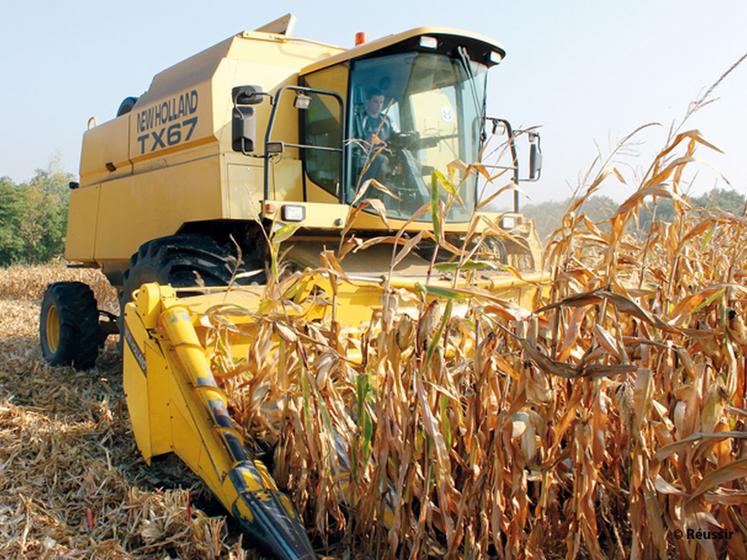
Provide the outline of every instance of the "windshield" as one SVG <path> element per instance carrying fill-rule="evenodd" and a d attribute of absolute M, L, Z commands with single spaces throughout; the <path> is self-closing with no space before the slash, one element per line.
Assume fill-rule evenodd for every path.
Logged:
<path fill-rule="evenodd" d="M 351 111 L 348 126 L 346 187 L 349 201 L 367 179 L 376 179 L 396 196 L 392 196 L 379 189 L 369 188 L 364 197 L 380 199 L 386 205 L 388 217 L 408 220 L 417 209 L 430 200 L 432 174 L 437 170 L 448 177 L 447 165 L 457 159 L 467 164 L 475 162 L 479 154 L 481 125 L 485 98 L 486 74 L 484 65 L 440 54 L 412 52 L 356 61 L 351 72 Z M 454 202 L 446 217 L 447 221 L 469 221 L 475 206 L 476 177 L 471 177 L 461 185 L 459 193 L 463 203 Z M 464 63 L 469 63 L 471 71 L 467 71 Z"/>

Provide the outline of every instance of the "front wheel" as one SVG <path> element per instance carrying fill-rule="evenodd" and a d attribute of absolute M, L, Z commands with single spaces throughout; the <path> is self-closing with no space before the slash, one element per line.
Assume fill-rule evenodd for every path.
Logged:
<path fill-rule="evenodd" d="M 180 288 L 195 288 L 194 293 L 201 293 L 201 287 L 229 285 L 235 273 L 242 273 L 263 268 L 263 263 L 254 255 L 246 255 L 247 262 L 241 262 L 233 254 L 229 245 L 219 245 L 214 239 L 198 234 L 176 234 L 145 242 L 131 258 L 129 267 L 125 270 L 123 278 L 123 289 L 120 295 L 120 306 L 119 329 L 120 335 L 124 335 L 124 315 L 125 305 L 132 300 L 135 291 L 145 283 L 154 282 Z M 241 278 L 237 283 L 242 284 L 265 283 L 265 276 L 263 272 L 253 277 Z M 120 336 L 120 350 L 123 344 Z"/>
<path fill-rule="evenodd" d="M 56 366 L 72 366 L 77 370 L 89 369 L 94 366 L 98 354 L 99 342 L 98 312 L 95 298 L 90 286 L 80 282 L 58 282 L 49 285 L 43 296 L 40 315 L 40 341 L 43 357 L 50 364 Z"/>

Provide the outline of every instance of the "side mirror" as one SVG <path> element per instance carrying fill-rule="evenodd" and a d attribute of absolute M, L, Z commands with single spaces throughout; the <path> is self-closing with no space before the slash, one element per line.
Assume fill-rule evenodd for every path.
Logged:
<path fill-rule="evenodd" d="M 232 146 L 233 150 L 247 154 L 253 151 L 256 137 L 256 127 L 255 108 L 252 106 L 262 102 L 264 94 L 259 86 L 239 86 L 232 89 L 233 108 L 232 129 Z"/>
<path fill-rule="evenodd" d="M 541 175 L 542 163 L 542 155 L 540 143 L 540 137 L 538 133 L 532 132 L 529 134 L 530 152 L 529 157 L 530 161 L 529 168 L 530 172 L 528 181 L 538 181 Z"/>

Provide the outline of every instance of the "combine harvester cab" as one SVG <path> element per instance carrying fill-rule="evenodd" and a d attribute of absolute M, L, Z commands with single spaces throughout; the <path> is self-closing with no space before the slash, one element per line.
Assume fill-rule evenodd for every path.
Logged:
<path fill-rule="evenodd" d="M 505 176 L 506 192 L 520 183 L 516 136 L 529 138 L 529 181 L 540 178 L 539 136 L 533 131 L 512 131 L 509 121 L 485 116 L 487 70 L 503 60 L 504 48 L 486 36 L 440 27 L 422 27 L 346 49 L 290 36 L 294 18 L 289 15 L 254 31 L 240 33 L 156 75 L 147 91 L 138 98 L 126 98 L 114 119 L 91 128 L 84 134 L 79 183 L 72 184 L 65 257 L 84 266 L 100 268 L 120 294 L 120 317 L 99 311 L 91 289 L 82 283 L 56 283 L 49 287 L 42 302 L 40 337 L 44 356 L 51 364 L 90 368 L 108 335 L 120 332 L 125 391 L 136 441 L 145 459 L 174 452 L 205 482 L 251 537 L 251 543 L 282 559 L 314 556 L 297 512 L 275 484 L 263 464 L 251 457 L 228 413 L 220 382 L 212 373 L 199 318 L 209 306 L 220 302 L 255 310 L 266 278 L 278 275 L 277 259 L 282 245 L 291 268 L 319 270 L 332 262 L 323 258 L 329 247 L 345 247 L 344 287 L 318 282 L 317 288 L 335 300 L 335 323 L 354 327 L 370 318 L 392 286 L 416 292 L 424 283 L 448 288 L 450 281 L 431 278 L 435 262 L 453 272 L 459 245 L 467 246 L 481 266 L 477 286 L 495 296 L 529 305 L 542 281 L 539 243 L 533 224 L 520 214 L 516 188 L 511 212 L 482 212 L 478 177 Z M 499 130 L 504 134 L 508 165 L 474 164 L 486 150 L 486 138 Z M 392 265 L 392 247 L 414 239 L 424 243 Z M 258 284 L 226 291 L 228 284 Z M 247 337 L 235 346 L 246 349 L 252 342 Z"/>

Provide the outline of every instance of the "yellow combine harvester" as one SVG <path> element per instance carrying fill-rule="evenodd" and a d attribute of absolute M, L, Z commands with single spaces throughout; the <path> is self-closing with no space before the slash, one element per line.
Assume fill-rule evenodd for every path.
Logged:
<path fill-rule="evenodd" d="M 72 184 L 65 257 L 84 266 L 100 268 L 120 294 L 120 318 L 100 313 L 89 286 L 72 282 L 50 284 L 42 302 L 40 332 L 43 355 L 51 364 L 93 367 L 100 346 L 109 334 L 121 332 L 124 388 L 137 444 L 147 462 L 156 456 L 174 452 L 207 484 L 259 547 L 280 558 L 313 558 L 312 549 L 292 504 L 278 489 L 262 463 L 252 458 L 230 417 L 219 381 L 212 373 L 200 314 L 218 302 L 256 311 L 266 274 L 270 274 L 267 231 L 289 249 L 285 260 L 294 269 L 320 268 L 320 255 L 354 234 L 359 246 L 344 258 L 345 279 L 336 287 L 324 276 L 295 296 L 301 308 L 310 308 L 308 295 L 335 292 L 335 319 L 343 325 L 357 326 L 382 305 L 384 279 L 390 271 L 391 245 L 365 242 L 398 230 L 404 242 L 422 233 L 422 242 L 395 266 L 387 285 L 413 290 L 429 278 L 436 246 L 458 247 L 469 233 L 499 265 L 480 272 L 479 286 L 499 297 L 529 302 L 540 279 L 540 250 L 533 224 L 520 215 L 515 192 L 513 212 L 478 212 L 478 174 L 464 172 L 457 204 L 444 205 L 436 180 L 461 161 L 462 172 L 481 157 L 488 131 L 503 130 L 511 165 L 479 168 L 509 173 L 514 185 L 520 180 L 513 132 L 507 121 L 485 116 L 486 71 L 504 58 L 504 48 L 484 36 L 438 27 L 422 27 L 347 49 L 290 36 L 293 18 L 290 14 L 255 31 L 240 33 L 156 75 L 145 94 L 124 100 L 115 119 L 88 129 L 83 139 L 79 184 Z M 529 181 L 540 176 L 539 137 L 530 131 Z M 231 349 L 237 359 L 251 347 L 251 336 L 238 334 Z M 444 213 L 440 232 L 428 207 Z M 225 292 L 231 280 L 254 286 Z M 174 288 L 191 288 L 186 296 L 178 297 Z M 234 317 L 251 329 L 251 319 Z"/>

